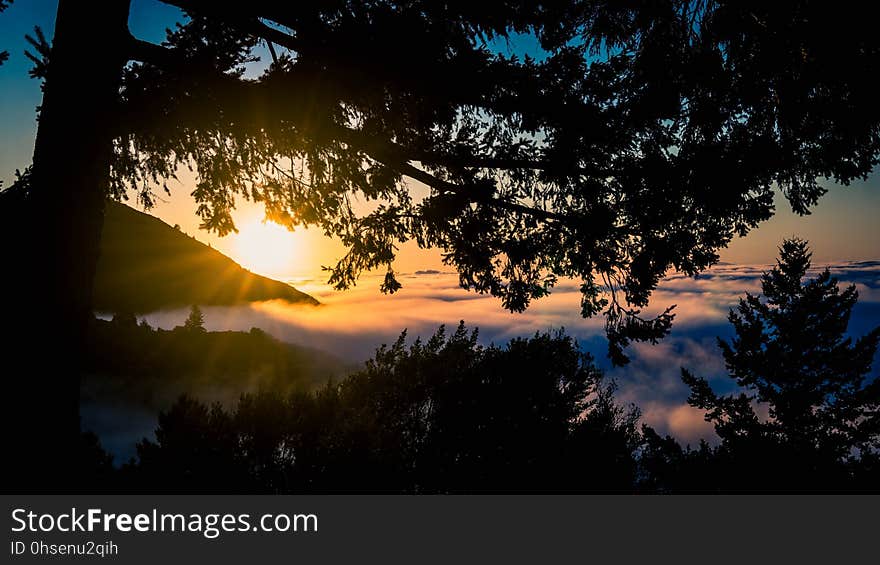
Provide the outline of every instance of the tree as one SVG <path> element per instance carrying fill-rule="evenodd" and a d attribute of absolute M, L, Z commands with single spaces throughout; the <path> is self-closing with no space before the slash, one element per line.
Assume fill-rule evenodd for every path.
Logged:
<path fill-rule="evenodd" d="M 10 465 L 14 483 L 26 490 L 68 490 L 67 476 L 54 472 L 54 458 L 74 460 L 79 440 L 79 387 L 81 370 L 92 317 L 92 291 L 105 202 L 113 158 L 114 125 L 119 119 L 119 93 L 122 68 L 128 59 L 125 46 L 128 2 L 109 2 L 97 10 L 84 10 L 78 2 L 63 0 L 59 2 L 50 63 L 39 67 L 36 72 L 45 79 L 32 165 L 3 196 L 0 210 L 4 263 L 13 275 L 4 278 L 1 290 L 18 329 L 8 342 L 9 397 L 22 399 L 6 413 L 10 429 L 21 430 L 13 436 L 9 452 L 19 454 L 15 465 Z M 53 319 L 53 355 L 44 355 L 34 337 L 40 330 L 38 319 Z M 58 453 L 50 456 L 48 445 L 58 446 Z"/>
<path fill-rule="evenodd" d="M 380 347 L 364 369 L 314 392 L 297 392 L 285 398 L 267 392 L 244 395 L 231 413 L 183 398 L 160 416 L 155 442 L 144 440 L 137 446 L 140 460 L 133 470 L 141 488 L 160 490 L 260 490 L 272 492 L 384 491 L 420 493 L 476 491 L 631 491 L 635 478 L 635 455 L 641 439 L 635 427 L 638 411 L 614 403 L 613 388 L 571 338 L 560 333 L 513 340 L 505 347 L 479 347 L 474 332 L 468 332 L 462 323 L 450 336 L 442 328 L 427 341 L 417 340 L 407 347 L 404 334 L 393 345 Z"/>
<path fill-rule="evenodd" d="M 184 330 L 192 332 L 205 332 L 204 321 L 204 317 L 202 312 L 198 305 L 193 305 L 191 308 L 190 313 L 184 323 Z"/>
<path fill-rule="evenodd" d="M 622 347 L 631 339 L 657 339 L 668 330 L 671 314 L 645 320 L 638 314 L 662 275 L 671 267 L 693 274 L 717 260 L 716 249 L 772 214 L 772 183 L 782 186 L 796 211 L 804 213 L 823 192 L 815 177 L 826 176 L 845 182 L 868 173 L 876 162 L 880 119 L 869 74 L 880 66 L 880 44 L 852 11 L 831 32 L 829 20 L 842 17 L 817 2 L 732 5 L 710 2 L 637 3 L 628 9 L 589 2 L 486 5 L 365 2 L 291 9 L 261 4 L 225 12 L 203 1 L 178 1 L 195 19 L 170 35 L 164 50 L 140 45 L 140 60 L 123 78 L 123 97 L 132 114 L 152 117 L 127 128 L 117 143 L 119 166 L 110 184 L 117 194 L 133 185 L 149 203 L 142 179 L 166 177 L 180 163 L 193 163 L 201 179 L 195 193 L 204 227 L 223 233 L 234 229 L 230 213 L 235 195 L 264 202 L 269 218 L 289 226 L 314 224 L 341 238 L 350 250 L 331 271 L 330 282 L 345 289 L 364 269 L 386 267 L 385 292 L 399 288 L 392 266 L 397 244 L 408 240 L 444 250 L 445 260 L 458 269 L 463 287 L 499 296 L 507 308 L 518 312 L 549 292 L 559 277 L 581 278 L 585 317 L 605 310 L 614 361 L 624 362 Z M 514 31 L 534 34 L 547 56 L 543 61 L 495 55 L 481 39 L 507 38 Z M 242 67 L 258 39 L 287 48 L 257 81 L 242 79 Z M 427 184 L 429 195 L 420 199 L 405 178 Z M 367 211 L 352 205 L 354 195 L 378 202 Z M 272 30 L 259 17 L 285 26 L 289 31 Z"/>
<path fill-rule="evenodd" d="M 724 395 L 717 394 L 706 380 L 682 369 L 683 381 L 691 388 L 690 405 L 703 409 L 722 441 L 718 451 L 727 469 L 720 483 L 728 488 L 795 489 L 840 489 L 852 485 L 860 460 L 873 460 L 880 449 L 880 379 L 867 379 L 880 339 L 880 327 L 855 340 L 847 334 L 848 321 L 858 297 L 854 284 L 842 290 L 827 268 L 814 278 L 802 283 L 811 265 L 807 242 L 792 238 L 783 243 L 777 265 L 762 277 L 762 297 L 748 294 L 728 316 L 736 334 L 731 342 L 719 340 L 728 372 L 741 392 Z"/>
<path fill-rule="evenodd" d="M 866 175 L 877 162 L 880 116 L 873 81 L 880 64 L 880 45 L 867 4 L 841 10 L 820 1 L 736 2 L 674 0 L 620 4 L 575 0 L 564 2 L 319 2 L 304 6 L 262 1 L 228 4 L 196 0 L 165 0 L 185 10 L 190 19 L 158 46 L 135 39 L 127 30 L 128 0 L 117 0 L 91 11 L 70 0 L 60 0 L 51 55 L 34 72 L 46 79 L 32 170 L 3 196 L 3 241 L 37 240 L 44 257 L 14 247 L 8 255 L 29 278 L 27 303 L 57 314 L 66 363 L 43 359 L 37 371 L 58 397 L 45 431 L 65 425 L 74 444 L 76 378 L 77 352 L 87 326 L 104 202 L 133 188 L 144 205 L 153 202 L 152 187 L 188 165 L 199 174 L 195 195 L 204 227 L 222 233 L 236 229 L 230 216 L 237 196 L 263 202 L 268 218 L 287 226 L 314 225 L 340 238 L 350 250 L 329 273 L 334 286 L 346 288 L 366 269 L 385 267 L 385 292 L 400 288 L 392 267 L 396 249 L 404 240 L 441 249 L 465 288 L 493 294 L 515 312 L 548 293 L 561 276 L 581 279 L 585 317 L 605 312 L 613 361 L 625 362 L 624 347 L 632 340 L 657 340 L 670 329 L 671 311 L 650 319 L 639 314 L 663 274 L 671 267 L 691 275 L 717 261 L 717 249 L 772 215 L 772 186 L 780 185 L 796 211 L 804 214 L 823 192 L 817 176 L 845 183 Z M 540 58 L 507 56 L 488 46 L 525 33 L 540 42 Z M 273 61 L 259 78 L 244 75 L 244 67 L 265 42 Z M 7 281 L 10 294 L 23 290 Z"/>

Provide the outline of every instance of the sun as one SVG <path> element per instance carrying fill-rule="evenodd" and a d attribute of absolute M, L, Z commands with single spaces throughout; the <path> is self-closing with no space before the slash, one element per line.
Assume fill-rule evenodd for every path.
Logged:
<path fill-rule="evenodd" d="M 238 233 L 232 236 L 234 240 L 235 258 L 244 267 L 254 272 L 265 276 L 276 277 L 288 276 L 295 267 L 298 260 L 302 260 L 303 250 L 297 233 L 292 232 L 279 225 L 269 221 L 264 222 L 257 219 L 252 219 L 240 224 Z"/>

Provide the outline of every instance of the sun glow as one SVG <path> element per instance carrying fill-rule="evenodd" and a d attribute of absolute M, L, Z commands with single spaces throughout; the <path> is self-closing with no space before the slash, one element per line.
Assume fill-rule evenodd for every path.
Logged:
<path fill-rule="evenodd" d="M 305 250 L 300 239 L 300 234 L 292 232 L 273 222 L 263 222 L 256 218 L 239 224 L 239 232 L 232 236 L 234 240 L 234 258 L 244 267 L 256 273 L 275 278 L 288 276 L 295 268 L 297 262 L 303 262 Z"/>

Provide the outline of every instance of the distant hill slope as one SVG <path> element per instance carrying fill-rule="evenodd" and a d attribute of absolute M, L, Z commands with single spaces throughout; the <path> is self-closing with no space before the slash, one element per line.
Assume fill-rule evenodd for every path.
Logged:
<path fill-rule="evenodd" d="M 111 200 L 107 205 L 94 296 L 95 310 L 105 312 L 125 312 L 140 313 L 195 304 L 204 305 L 230 305 L 262 300 L 281 299 L 291 302 L 317 305 L 319 301 L 287 284 L 249 272 L 226 256 L 156 218 Z"/>
<path fill-rule="evenodd" d="M 230 406 L 245 392 L 270 392 L 284 396 L 298 391 L 305 392 L 357 370 L 359 366 L 317 349 L 284 343 L 256 328 L 246 332 L 209 332 L 187 331 L 179 327 L 172 330 L 154 329 L 130 316 L 110 321 L 95 319 L 85 357 L 85 369 L 81 385 L 81 411 L 83 427 L 99 434 L 103 445 L 122 462 L 135 455 L 134 444 L 155 431 L 157 411 L 167 409 L 182 394 L 210 403 L 217 402 Z"/>
<path fill-rule="evenodd" d="M 172 330 L 154 329 L 130 315 L 120 320 L 116 317 L 111 321 L 95 319 L 90 344 L 86 357 L 83 398 L 90 401 L 135 403 L 158 410 L 166 407 L 182 393 L 215 400 L 234 401 L 243 391 L 273 391 L 284 395 L 294 390 L 311 390 L 358 367 L 322 350 L 282 342 L 254 327 L 249 332 L 231 331 L 189 331 L 180 326 Z"/>

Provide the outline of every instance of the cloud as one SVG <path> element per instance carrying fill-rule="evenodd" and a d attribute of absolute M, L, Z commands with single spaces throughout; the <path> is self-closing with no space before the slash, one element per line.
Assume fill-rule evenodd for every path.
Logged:
<path fill-rule="evenodd" d="M 711 445 L 718 441 L 711 424 L 704 419 L 705 413 L 684 403 L 667 403 L 651 401 L 646 401 L 641 408 L 643 421 L 654 428 L 662 435 L 671 435 L 684 444 L 695 448 L 701 440 L 707 440 Z"/>
<path fill-rule="evenodd" d="M 701 437 L 712 439 L 712 428 L 703 421 L 702 414 L 686 405 L 688 391 L 679 378 L 681 366 L 707 379 L 721 393 L 731 390 L 715 337 L 729 338 L 732 332 L 726 318 L 729 310 L 747 292 L 760 293 L 760 278 L 768 265 L 720 265 L 696 277 L 673 274 L 664 280 L 652 298 L 648 314 L 659 312 L 668 305 L 676 304 L 673 332 L 658 344 L 636 344 L 630 347 L 631 364 L 624 368 L 611 368 L 605 357 L 604 321 L 601 317 L 585 320 L 580 317 L 578 283 L 567 281 L 556 287 L 551 295 L 532 304 L 525 313 L 517 314 L 504 310 L 497 299 L 460 289 L 456 273 L 422 273 L 400 276 L 405 288 L 390 297 L 378 293 L 379 277 L 364 277 L 356 288 L 340 293 L 311 281 L 296 281 L 298 288 L 317 297 L 324 305 L 313 307 L 274 301 L 235 307 L 204 307 L 207 328 L 245 330 L 258 326 L 281 340 L 319 348 L 357 362 L 369 358 L 379 344 L 393 342 L 404 328 L 410 338 L 431 336 L 440 324 L 454 327 L 462 319 L 471 327 L 479 327 L 481 342 L 503 344 L 512 338 L 565 327 L 566 332 L 575 337 L 619 385 L 620 399 L 634 403 L 642 409 L 645 422 L 686 442 L 694 443 Z M 880 320 L 880 261 L 831 265 L 832 272 L 845 284 L 855 283 L 861 295 L 851 323 L 851 331 L 861 336 Z M 183 323 L 189 309 L 152 313 L 146 317 L 151 325 L 167 328 Z M 824 266 L 814 268 L 815 276 Z"/>

